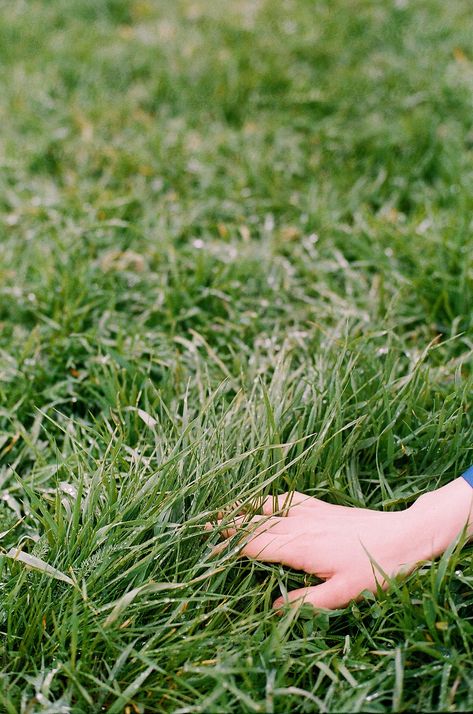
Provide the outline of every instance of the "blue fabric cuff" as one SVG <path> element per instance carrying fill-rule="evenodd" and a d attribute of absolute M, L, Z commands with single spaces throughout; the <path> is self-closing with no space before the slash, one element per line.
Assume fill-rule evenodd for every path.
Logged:
<path fill-rule="evenodd" d="M 467 471 L 462 474 L 462 476 L 473 489 L 473 466 L 467 470 Z"/>

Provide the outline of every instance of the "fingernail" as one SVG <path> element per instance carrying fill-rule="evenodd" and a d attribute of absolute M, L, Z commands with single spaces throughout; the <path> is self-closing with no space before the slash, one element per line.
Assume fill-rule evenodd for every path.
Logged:
<path fill-rule="evenodd" d="M 275 610 L 277 615 L 282 615 L 284 612 L 283 605 L 284 607 L 285 601 L 281 598 L 276 599 L 273 604 L 273 609 Z"/>

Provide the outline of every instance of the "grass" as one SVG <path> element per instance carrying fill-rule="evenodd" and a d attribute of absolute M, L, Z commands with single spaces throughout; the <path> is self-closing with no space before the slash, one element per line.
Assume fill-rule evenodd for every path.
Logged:
<path fill-rule="evenodd" d="M 388 593 L 332 613 L 292 612 L 278 619 L 270 607 L 275 596 L 310 579 L 279 567 L 236 559 L 232 551 L 210 558 L 215 537 L 204 536 L 204 523 L 237 498 L 254 505 L 262 495 L 295 488 L 333 502 L 387 509 L 403 508 L 428 489 L 447 482 L 473 461 L 471 440 L 473 260 L 471 229 L 473 194 L 471 101 L 473 89 L 472 20 L 470 2 L 339 0 L 237 0 L 129 0 L 20 0 L 1 4 L 0 35 L 0 242 L 0 709 L 6 713 L 297 712 L 467 711 L 473 708 L 473 571 L 470 549 L 457 550 L 418 571 Z M 26 567 L 33 557 L 55 569 L 47 573 Z M 21 547 L 25 562 L 7 557 Z"/>

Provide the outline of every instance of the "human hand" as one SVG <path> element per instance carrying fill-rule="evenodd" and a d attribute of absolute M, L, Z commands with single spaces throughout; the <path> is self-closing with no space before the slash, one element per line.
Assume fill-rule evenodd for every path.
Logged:
<path fill-rule="evenodd" d="M 262 507 L 263 515 L 248 519 L 241 515 L 229 523 L 224 518 L 218 521 L 226 540 L 240 533 L 244 535 L 240 554 L 260 561 L 281 563 L 292 568 L 313 574 L 325 581 L 321 584 L 288 592 L 288 602 L 302 601 L 315 607 L 332 609 L 342 607 L 360 596 L 364 589 L 375 593 L 378 587 L 387 588 L 392 577 L 411 572 L 419 562 L 436 556 L 443 552 L 467 524 L 471 508 L 472 489 L 460 478 L 441 489 L 421 497 L 410 509 L 398 512 L 385 512 L 333 505 L 297 492 L 267 498 Z M 442 509 L 444 526 L 440 525 L 434 515 Z M 277 598 L 274 608 L 280 608 L 285 602 L 284 598 Z M 218 549 L 229 544 L 227 540 Z"/>

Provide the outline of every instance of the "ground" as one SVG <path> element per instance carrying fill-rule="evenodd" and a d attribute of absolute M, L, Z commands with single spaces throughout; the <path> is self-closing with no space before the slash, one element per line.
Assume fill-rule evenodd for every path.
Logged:
<path fill-rule="evenodd" d="M 8 713 L 305 712 L 465 711 L 473 709 L 473 571 L 470 548 L 457 549 L 435 564 L 428 564 L 388 592 L 329 614 L 301 609 L 278 618 L 270 604 L 285 589 L 311 580 L 300 573 L 236 558 L 233 551 L 210 557 L 219 535 L 207 536 L 203 525 L 238 497 L 254 509 L 260 496 L 296 488 L 333 502 L 391 510 L 406 508 L 420 494 L 459 475 L 472 461 L 472 394 L 473 22 L 470 2 L 435 0 L 234 0 L 3 0 L 0 4 L 0 554 L 0 709 Z"/>

